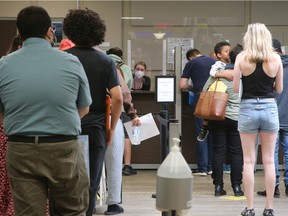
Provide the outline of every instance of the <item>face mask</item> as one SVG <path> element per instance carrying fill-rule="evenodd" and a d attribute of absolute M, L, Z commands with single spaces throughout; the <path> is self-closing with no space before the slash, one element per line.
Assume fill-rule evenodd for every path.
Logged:
<path fill-rule="evenodd" d="M 137 71 L 136 70 L 135 75 L 138 79 L 140 79 L 144 76 L 144 72 L 142 71 Z"/>

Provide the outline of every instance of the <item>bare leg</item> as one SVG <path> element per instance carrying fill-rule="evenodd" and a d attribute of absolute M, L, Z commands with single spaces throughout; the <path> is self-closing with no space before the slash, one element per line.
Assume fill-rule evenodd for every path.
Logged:
<path fill-rule="evenodd" d="M 245 133 L 240 133 L 241 143 L 242 143 L 243 157 L 243 164 L 244 162 L 243 171 L 243 180 L 245 191 L 247 209 L 251 209 L 253 208 L 254 184 L 254 175 L 255 155 L 255 149 L 256 139 L 258 134 L 256 133 L 251 134 Z"/>
<path fill-rule="evenodd" d="M 276 141 L 277 136 L 277 132 L 273 133 L 262 132 L 260 133 L 261 141 L 262 159 L 264 167 L 265 175 L 265 179 L 266 199 L 266 206 L 264 206 L 268 209 L 273 209 L 273 198 L 274 194 L 276 177 L 275 176 L 275 172 L 274 157 Z"/>

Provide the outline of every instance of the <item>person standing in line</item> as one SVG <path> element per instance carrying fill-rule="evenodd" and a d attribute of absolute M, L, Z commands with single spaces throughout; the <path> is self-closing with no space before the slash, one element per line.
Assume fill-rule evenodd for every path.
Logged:
<path fill-rule="evenodd" d="M 180 89 L 185 90 L 193 91 L 194 93 L 193 107 L 195 108 L 197 103 L 199 99 L 200 94 L 206 82 L 210 75 L 209 74 L 211 67 L 215 62 L 215 59 L 201 55 L 200 51 L 196 49 L 189 49 L 186 54 L 188 60 L 183 71 L 179 84 Z M 212 173 L 212 168 L 211 164 L 212 158 L 212 151 L 211 153 L 212 148 L 210 140 L 207 139 L 201 142 L 197 140 L 196 142 L 197 154 L 197 160 L 198 168 L 194 175 L 198 175 L 205 176 Z M 198 136 L 201 130 L 203 119 L 195 116 L 195 122 L 196 136 Z M 191 86 L 188 81 L 190 77 L 193 84 L 193 86 Z"/>
<path fill-rule="evenodd" d="M 241 213 L 242 216 L 255 216 L 255 211 L 253 207 L 254 183 L 255 149 L 255 144 L 259 133 L 261 141 L 262 157 L 265 174 L 265 185 L 267 193 L 265 207 L 263 212 L 263 216 L 274 216 L 273 203 L 273 197 L 275 185 L 275 174 L 274 157 L 277 134 L 279 129 L 279 121 L 277 104 L 275 100 L 275 96 L 274 89 L 279 95 L 283 89 L 283 67 L 280 56 L 274 50 L 272 46 L 272 37 L 270 32 L 264 24 L 260 23 L 254 23 L 248 25 L 247 31 L 243 38 L 244 50 L 237 56 L 234 69 L 233 86 L 235 93 L 239 92 L 240 78 L 241 77 L 243 88 L 239 111 L 238 126 L 242 145 L 244 166 L 243 169 L 243 180 L 245 188 L 246 202 L 246 207 Z"/>
<path fill-rule="evenodd" d="M 219 196 L 226 195 L 226 191 L 224 190 L 223 171 L 223 164 L 225 161 L 229 161 L 231 165 L 231 169 L 230 178 L 232 188 L 235 196 L 243 196 L 244 194 L 241 188 L 242 180 L 243 152 L 242 154 L 241 142 L 239 133 L 237 129 L 238 124 L 238 120 L 239 106 L 240 102 L 238 94 L 234 93 L 232 84 L 233 75 L 232 77 L 236 57 L 243 49 L 242 45 L 237 45 L 231 49 L 229 53 L 230 64 L 226 64 L 224 70 L 218 71 L 217 76 L 220 77 L 224 77 L 219 79 L 227 88 L 226 92 L 229 94 L 228 99 L 225 116 L 225 120 L 221 121 L 210 120 L 209 124 L 211 128 L 211 132 L 213 144 L 212 157 L 212 173 L 213 183 L 215 186 L 215 190 L 214 195 Z M 204 87 L 204 91 L 208 89 L 210 85 L 215 82 L 217 78 L 211 76 L 206 83 Z M 226 79 L 230 76 L 232 79 Z"/>
<path fill-rule="evenodd" d="M 30 6 L 21 10 L 18 14 L 16 23 L 19 34 L 23 42 L 22 48 L 0 59 L 0 106 L 1 122 L 3 119 L 5 132 L 8 137 L 7 160 L 7 167 L 10 178 L 15 212 L 15 216 L 30 215 L 45 215 L 47 208 L 48 190 L 55 203 L 55 211 L 59 215 L 73 215 L 84 216 L 88 206 L 89 180 L 81 147 L 81 142 L 77 137 L 81 131 L 80 118 L 87 114 L 92 101 L 89 88 L 87 77 L 79 60 L 75 57 L 51 47 L 54 37 L 51 19 L 44 7 Z"/>
<path fill-rule="evenodd" d="M 131 69 L 124 63 L 122 59 L 123 55 L 123 51 L 119 48 L 115 47 L 108 50 L 107 53 L 113 60 L 115 63 L 118 69 L 122 71 L 124 79 L 126 83 L 130 90 L 132 90 L 131 89 L 133 85 L 133 78 Z M 131 160 L 132 148 L 131 150 L 132 145 L 125 127 L 124 128 L 124 133 L 125 137 L 124 146 L 124 168 L 123 166 L 122 174 L 128 176 L 137 174 L 137 172 L 131 165 Z M 132 119 L 127 115 L 125 111 L 123 110 L 121 114 L 121 119 L 124 124 Z"/>
<path fill-rule="evenodd" d="M 101 51 L 92 47 L 101 44 L 104 40 L 106 29 L 104 22 L 96 12 L 87 8 L 85 9 L 80 9 L 70 10 L 64 19 L 63 24 L 63 29 L 65 34 L 75 45 L 75 46 L 65 51 L 78 57 L 84 68 L 89 81 L 89 85 L 91 90 L 92 102 L 89 113 L 81 120 L 82 134 L 89 136 L 89 153 L 90 175 L 89 206 L 86 215 L 88 216 L 92 216 L 95 206 L 97 192 L 100 182 L 105 154 L 107 146 L 108 145 L 112 144 L 115 129 L 121 113 L 123 101 L 122 94 L 115 64 L 111 58 Z M 111 108 L 111 125 L 106 137 L 106 95 L 108 89 L 112 99 Z"/>
<path fill-rule="evenodd" d="M 122 75 L 129 89 L 131 90 L 133 85 L 133 77 L 131 68 L 123 62 L 123 50 L 118 47 L 114 47 L 107 50 L 106 54 L 110 56 L 113 59 L 118 69 L 119 67 L 123 74 L 124 75 Z"/>
<path fill-rule="evenodd" d="M 287 98 L 288 92 L 288 55 L 284 55 L 282 52 L 281 45 L 280 41 L 276 39 L 273 39 L 273 47 L 276 52 L 280 55 L 282 61 L 283 67 L 283 90 L 281 94 L 276 94 L 276 99 L 278 107 L 279 117 L 280 128 L 277 139 L 276 143 L 275 152 L 275 156 L 274 161 L 275 163 L 276 181 L 274 193 L 274 197 L 280 197 L 280 193 L 279 188 L 280 182 L 279 177 L 280 179 L 279 166 L 279 142 L 281 143 L 284 160 L 284 168 L 283 179 L 285 187 L 285 194 L 288 198 L 288 117 L 287 113 L 288 107 L 288 96 Z M 262 191 L 258 191 L 257 194 L 261 196 L 266 196 L 266 190 Z"/>
<path fill-rule="evenodd" d="M 124 212 L 124 209 L 118 204 L 122 203 L 122 168 L 124 148 L 124 141 L 123 120 L 119 119 L 115 129 L 115 134 L 112 145 L 108 145 L 105 156 L 105 161 L 107 177 L 107 195 L 106 204 L 108 205 L 107 210 L 103 213 L 106 215 L 110 215 L 119 214 Z M 126 112 L 122 112 L 121 117 L 124 113 L 132 122 L 132 125 L 139 126 L 141 122 L 137 115 L 132 103 L 132 97 L 130 93 L 130 90 L 124 79 L 123 75 L 124 73 L 118 65 L 117 70 L 118 75 L 121 85 L 121 89 L 123 96 L 123 109 Z M 113 60 L 118 59 L 116 54 L 111 54 L 116 50 L 118 55 L 118 51 L 123 51 L 118 48 L 112 48 L 106 53 L 110 53 L 109 55 Z M 131 69 L 130 72 L 132 77 Z M 117 64 L 117 62 L 114 63 Z"/>
<path fill-rule="evenodd" d="M 0 211 L 0 215 L 10 216 L 14 216 L 14 212 L 13 201 L 11 192 L 10 179 L 7 171 L 6 164 L 7 139 L 7 138 L 4 132 L 3 123 L 1 123 L 0 126 L 0 207 L 1 205 Z M 7 53 L 7 55 L 21 48 L 23 43 L 22 40 L 19 35 L 16 35 L 13 39 L 10 47 Z"/>
<path fill-rule="evenodd" d="M 225 41 L 221 41 L 214 46 L 214 52 L 218 60 L 211 66 L 210 75 L 210 76 L 218 78 L 225 78 L 229 80 L 232 80 L 232 75 L 231 75 L 228 73 L 219 73 L 217 72 L 221 72 L 225 69 L 225 65 L 229 63 L 230 61 L 229 52 L 231 47 L 229 43 Z M 197 138 L 198 141 L 204 141 L 207 137 L 209 133 L 208 127 L 208 123 L 209 124 L 207 120 L 203 119 L 203 123 L 202 128 Z"/>

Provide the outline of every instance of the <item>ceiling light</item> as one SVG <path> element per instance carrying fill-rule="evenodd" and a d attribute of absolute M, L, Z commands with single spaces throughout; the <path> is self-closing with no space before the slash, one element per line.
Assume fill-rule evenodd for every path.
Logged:
<path fill-rule="evenodd" d="M 156 33 L 153 33 L 153 35 L 154 35 L 156 39 L 161 39 L 167 34 L 165 33 L 160 32 Z"/>
<path fill-rule="evenodd" d="M 145 18 L 143 17 L 121 17 L 121 19 L 126 20 L 142 20 Z"/>

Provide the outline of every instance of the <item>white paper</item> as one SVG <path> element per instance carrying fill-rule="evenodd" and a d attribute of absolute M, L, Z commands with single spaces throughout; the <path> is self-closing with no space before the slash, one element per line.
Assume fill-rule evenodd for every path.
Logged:
<path fill-rule="evenodd" d="M 140 117 L 141 123 L 141 124 L 142 125 L 138 126 L 140 130 L 140 141 L 143 141 L 152 137 L 159 135 L 159 131 L 153 117 L 151 113 L 145 115 Z M 124 123 L 124 125 L 128 134 L 130 140 L 131 140 L 132 134 L 132 121 L 131 121 Z"/>
<path fill-rule="evenodd" d="M 173 102 L 174 100 L 174 94 L 175 92 L 174 87 L 175 89 L 174 82 L 174 77 L 162 77 L 164 78 L 158 77 L 157 82 L 157 102 Z"/>

